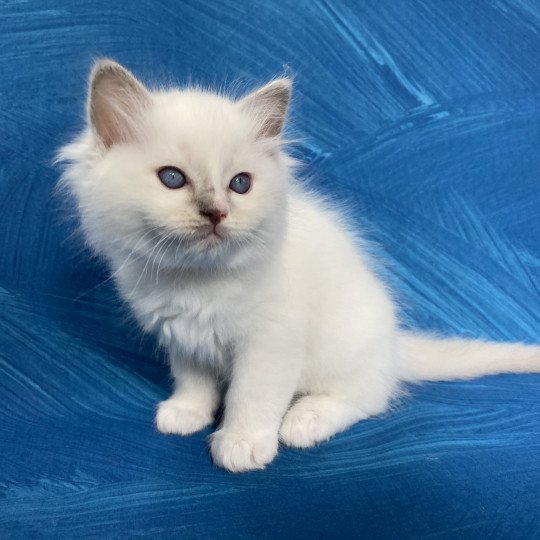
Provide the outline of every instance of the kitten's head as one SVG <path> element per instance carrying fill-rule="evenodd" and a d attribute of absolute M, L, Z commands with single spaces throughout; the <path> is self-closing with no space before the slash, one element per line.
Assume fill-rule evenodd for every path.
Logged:
<path fill-rule="evenodd" d="M 62 150 L 60 158 L 69 162 L 63 182 L 77 198 L 85 234 L 94 250 L 120 262 L 129 256 L 133 260 L 151 259 L 162 267 L 183 267 L 200 268 L 237 267 L 250 262 L 278 240 L 282 234 L 291 161 L 281 150 L 283 142 L 281 134 L 290 96 L 291 84 L 288 79 L 277 79 L 241 99 L 234 101 L 217 94 L 194 89 L 150 92 L 129 72 L 117 63 L 106 60 L 96 63 L 91 75 L 88 100 L 88 125 L 84 135 Z"/>

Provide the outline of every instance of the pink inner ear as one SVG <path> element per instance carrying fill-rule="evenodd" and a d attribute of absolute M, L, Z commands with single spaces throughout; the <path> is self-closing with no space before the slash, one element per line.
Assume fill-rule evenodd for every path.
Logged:
<path fill-rule="evenodd" d="M 243 109 L 253 116 L 260 125 L 259 134 L 259 138 L 272 137 L 279 137 L 282 131 L 290 98 L 291 88 L 291 82 L 287 79 L 278 79 L 267 84 L 242 99 L 240 103 Z"/>
<path fill-rule="evenodd" d="M 144 111 L 150 104 L 150 96 L 148 92 L 137 79 L 126 70 L 117 64 L 113 63 L 105 63 L 96 67 L 91 84 L 89 109 L 91 122 L 97 134 L 106 148 L 109 148 L 116 144 L 135 140 Z"/>

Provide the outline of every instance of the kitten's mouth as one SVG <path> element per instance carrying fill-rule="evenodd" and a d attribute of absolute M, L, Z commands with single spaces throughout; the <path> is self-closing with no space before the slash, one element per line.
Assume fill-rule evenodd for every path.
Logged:
<path fill-rule="evenodd" d="M 223 226 L 218 224 L 217 226 L 209 224 L 193 228 L 191 232 L 183 231 L 172 231 L 169 229 L 159 227 L 157 231 L 150 225 L 148 230 L 153 231 L 152 246 L 148 249 L 154 249 L 157 254 L 158 250 L 166 248 L 177 252 L 180 247 L 188 248 L 197 246 L 204 249 L 217 247 L 223 245 L 226 241 L 227 232 Z"/>
<path fill-rule="evenodd" d="M 223 228 L 218 225 L 216 226 L 206 226 L 202 228 L 201 233 L 201 239 L 204 244 L 211 246 L 216 245 L 220 243 L 224 240 L 224 233 Z"/>

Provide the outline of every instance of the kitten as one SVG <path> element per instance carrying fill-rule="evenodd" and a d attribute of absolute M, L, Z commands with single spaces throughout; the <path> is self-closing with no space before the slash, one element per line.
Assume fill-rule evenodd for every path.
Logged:
<path fill-rule="evenodd" d="M 276 456 L 279 440 L 287 446 L 306 448 L 326 440 L 360 420 L 384 412 L 399 391 L 400 382 L 471 377 L 490 373 L 540 370 L 540 347 L 506 344 L 491 344 L 456 339 L 442 340 L 412 335 L 398 330 L 394 304 L 383 283 L 374 274 L 342 218 L 319 197 L 302 189 L 294 180 L 295 162 L 285 153 L 282 131 L 291 92 L 291 81 L 279 78 L 237 101 L 196 89 L 150 92 L 130 72 L 111 60 L 98 61 L 91 74 L 88 103 L 88 125 L 84 133 L 59 153 L 68 164 L 61 182 L 77 200 L 84 234 L 90 247 L 108 262 L 119 291 L 146 332 L 153 332 L 168 352 L 175 383 L 173 395 L 157 407 L 156 426 L 162 433 L 188 435 L 211 424 L 224 393 L 224 418 L 211 440 L 211 453 L 215 464 L 234 472 L 263 468 Z"/>

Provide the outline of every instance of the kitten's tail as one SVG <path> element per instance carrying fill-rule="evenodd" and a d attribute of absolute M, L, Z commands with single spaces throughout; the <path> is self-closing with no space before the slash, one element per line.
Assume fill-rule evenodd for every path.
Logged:
<path fill-rule="evenodd" d="M 402 380 L 411 382 L 459 379 L 466 379 L 490 374 L 507 373 L 540 372 L 540 346 L 511 343 L 498 343 L 456 338 L 442 339 L 405 332 L 400 332 L 400 339 L 401 358 L 403 362 L 402 375 Z"/>

